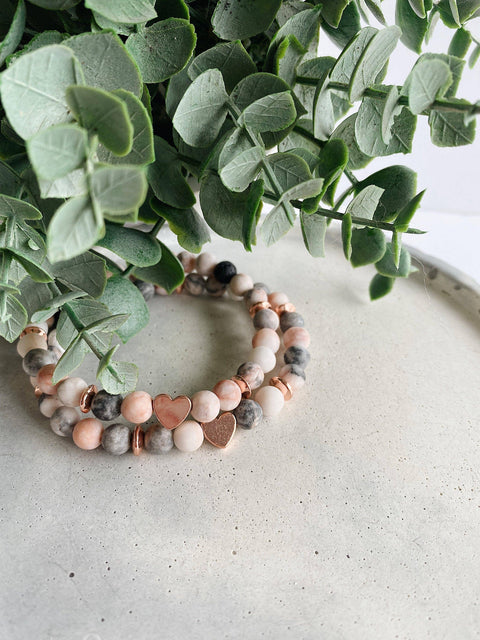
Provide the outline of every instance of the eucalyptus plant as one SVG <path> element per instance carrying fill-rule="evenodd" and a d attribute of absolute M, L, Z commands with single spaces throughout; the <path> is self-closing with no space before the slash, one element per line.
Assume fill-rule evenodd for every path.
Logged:
<path fill-rule="evenodd" d="M 374 263 L 376 271 L 369 290 L 373 300 L 390 291 L 397 277 L 407 277 L 412 270 L 409 252 L 402 245 L 403 234 L 420 233 L 410 225 L 424 193 L 417 193 L 415 172 L 397 163 L 359 180 L 354 173 L 376 157 L 410 153 L 418 117 L 428 118 L 433 146 L 455 146 L 473 143 L 479 106 L 456 96 L 466 58 L 473 67 L 480 54 L 480 45 L 469 30 L 470 21 L 480 16 L 480 0 L 396 0 L 396 25 L 386 26 L 379 0 L 102 0 L 3 0 L 0 17 L 3 39 L 0 44 L 0 334 L 9 341 L 16 340 L 28 321 L 41 321 L 58 312 L 57 339 L 66 350 L 55 370 L 56 380 L 72 372 L 91 351 L 99 359 L 97 378 L 111 394 L 133 389 L 137 374 L 135 365 L 113 359 L 120 340 L 125 342 L 148 323 L 148 307 L 131 277 L 151 282 L 173 292 L 185 278 L 179 259 L 156 237 L 165 221 L 184 249 L 197 253 L 210 238 L 209 228 L 251 251 L 258 233 L 268 246 L 280 240 L 295 224 L 300 224 L 306 249 L 314 257 L 324 256 L 324 239 L 331 219 L 341 220 L 344 254 L 354 267 Z M 419 55 L 402 86 L 387 84 L 388 59 L 397 46 L 407 46 Z M 420 53 L 438 19 L 453 30 L 448 53 Z M 322 40 L 329 37 L 338 47 L 338 58 L 322 55 Z M 349 188 L 336 194 L 342 175 L 349 181 Z M 261 221 L 263 202 L 273 206 Z M 192 187 L 199 185 L 199 203 Z"/>

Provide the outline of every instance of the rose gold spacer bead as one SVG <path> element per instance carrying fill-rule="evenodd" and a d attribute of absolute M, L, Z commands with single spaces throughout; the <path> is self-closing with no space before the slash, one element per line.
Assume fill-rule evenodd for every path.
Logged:
<path fill-rule="evenodd" d="M 34 391 L 35 397 L 39 398 L 42 394 L 42 392 L 38 386 L 35 386 Z"/>
<path fill-rule="evenodd" d="M 141 426 L 137 425 L 134 430 L 132 434 L 132 444 L 131 444 L 133 455 L 139 456 L 144 447 L 144 432 Z"/>
<path fill-rule="evenodd" d="M 21 338 L 28 334 L 33 333 L 38 335 L 46 339 L 47 341 L 47 334 L 44 330 L 39 327 L 35 326 L 31 326 L 27 327 L 21 332 L 20 337 Z"/>
<path fill-rule="evenodd" d="M 175 293 L 178 294 L 179 294 L 183 293 L 184 287 L 184 283 L 183 283 L 175 289 Z"/>
<path fill-rule="evenodd" d="M 79 406 L 82 413 L 89 413 L 93 399 L 98 391 L 97 387 L 94 385 L 89 385 L 83 392 L 80 398 Z"/>
<path fill-rule="evenodd" d="M 269 385 L 274 387 L 280 390 L 283 395 L 285 400 L 287 401 L 291 399 L 293 394 L 291 386 L 286 382 L 279 377 L 275 376 L 269 380 Z"/>
<path fill-rule="evenodd" d="M 290 302 L 289 302 L 282 304 L 275 307 L 274 310 L 280 317 L 283 313 L 290 312 L 295 312 L 296 308 L 294 304 Z"/>
<path fill-rule="evenodd" d="M 256 313 L 260 310 L 265 309 L 271 309 L 272 305 L 267 301 L 262 301 L 264 302 L 259 302 L 249 307 L 249 313 L 251 317 L 254 317 Z"/>
<path fill-rule="evenodd" d="M 246 398 L 250 398 L 252 394 L 251 389 L 248 383 L 243 377 L 238 375 L 234 375 L 231 379 L 233 381 L 239 386 L 242 394 L 242 397 Z"/>

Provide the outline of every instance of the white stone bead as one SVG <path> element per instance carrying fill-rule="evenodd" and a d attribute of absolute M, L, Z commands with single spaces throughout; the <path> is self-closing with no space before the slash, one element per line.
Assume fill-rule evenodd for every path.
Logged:
<path fill-rule="evenodd" d="M 34 333 L 30 333 L 23 335 L 19 340 L 17 344 L 17 351 L 22 358 L 31 350 L 36 349 L 42 349 L 47 350 L 48 348 L 47 340 L 42 336 L 38 334 Z"/>
<path fill-rule="evenodd" d="M 251 277 L 243 273 L 239 273 L 234 276 L 231 280 L 229 284 L 230 289 L 233 294 L 237 296 L 243 296 L 249 290 L 253 288 L 253 281 Z"/>
<path fill-rule="evenodd" d="M 34 387 L 38 386 L 38 382 L 37 377 L 30 376 L 29 379 L 32 386 L 32 387 L 36 388 Z"/>
<path fill-rule="evenodd" d="M 39 403 L 39 409 L 42 414 L 43 415 L 48 418 L 51 418 L 53 414 L 59 407 L 63 406 L 63 403 L 55 396 L 45 396 Z"/>
<path fill-rule="evenodd" d="M 283 407 L 285 401 L 282 392 L 274 386 L 265 386 L 260 388 L 255 395 L 255 400 L 262 407 L 263 415 L 266 417 L 272 417 L 278 415 Z"/>
<path fill-rule="evenodd" d="M 197 273 L 204 276 L 208 276 L 213 274 L 213 271 L 218 261 L 213 255 L 207 252 L 204 252 L 199 255 L 196 260 L 196 269 Z"/>
<path fill-rule="evenodd" d="M 268 295 L 268 300 L 272 306 L 274 308 L 283 304 L 285 304 L 289 301 L 288 298 L 286 294 L 282 292 L 273 292 L 269 294 Z"/>
<path fill-rule="evenodd" d="M 276 358 L 275 354 L 272 350 L 265 346 L 259 346 L 252 349 L 248 357 L 248 361 L 255 362 L 260 365 L 264 373 L 270 372 L 275 368 L 276 364 Z"/>
<path fill-rule="evenodd" d="M 60 344 L 57 339 L 57 334 L 56 329 L 53 329 L 48 335 L 48 345 L 55 348 L 56 350 L 62 354 L 63 354 L 65 350 Z"/>
<path fill-rule="evenodd" d="M 71 377 L 60 382 L 57 388 L 57 396 L 65 406 L 74 407 L 78 407 L 80 403 L 80 399 L 83 392 L 88 386 L 86 382 L 82 378 L 76 377 Z"/>
<path fill-rule="evenodd" d="M 191 414 L 194 418 L 200 422 L 210 422 L 216 418 L 220 410 L 220 401 L 217 395 L 211 391 L 207 390 L 203 390 L 194 394 L 191 399 L 192 403 Z"/>
<path fill-rule="evenodd" d="M 267 328 L 262 328 L 257 331 L 253 337 L 252 341 L 252 345 L 255 349 L 255 347 L 263 346 L 269 348 L 272 352 L 276 353 L 280 347 L 281 342 L 280 337 L 273 329 Z"/>
<path fill-rule="evenodd" d="M 198 449 L 202 444 L 204 439 L 204 435 L 202 427 L 198 422 L 192 420 L 188 420 L 184 422 L 173 431 L 173 438 L 175 446 L 180 450 L 184 452 L 192 452 Z"/>

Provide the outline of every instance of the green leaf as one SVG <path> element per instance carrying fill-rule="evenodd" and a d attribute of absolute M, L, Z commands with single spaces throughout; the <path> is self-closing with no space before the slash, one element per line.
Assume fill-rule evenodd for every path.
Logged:
<path fill-rule="evenodd" d="M 361 191 L 355 197 L 349 204 L 346 209 L 346 213 L 348 213 L 352 216 L 372 220 L 380 199 L 385 190 L 375 185 L 368 185 Z M 356 228 L 361 228 L 358 224 Z"/>
<path fill-rule="evenodd" d="M 362 55 L 373 38 L 379 31 L 371 27 L 365 27 L 359 31 L 342 52 L 332 70 L 331 75 L 331 80 L 345 84 L 350 84 L 354 72 Z"/>
<path fill-rule="evenodd" d="M 413 198 L 402 208 L 398 214 L 395 219 L 395 227 L 398 232 L 406 232 L 412 219 L 420 204 L 424 194 L 425 194 L 425 190 L 423 190 Z"/>
<path fill-rule="evenodd" d="M 110 31 L 96 33 L 83 33 L 65 40 L 64 44 L 72 50 L 81 65 L 87 85 L 108 91 L 112 91 L 121 88 L 131 92 L 138 97 L 141 97 L 143 88 L 142 81 L 139 71 L 133 59 L 118 36 Z M 68 84 L 80 84 L 73 81 Z"/>
<path fill-rule="evenodd" d="M 313 43 L 312 49 L 316 51 L 318 42 L 317 38 L 321 19 L 320 7 L 313 7 L 298 12 L 285 22 L 275 34 L 272 40 L 267 53 L 266 67 L 271 68 L 274 57 L 277 50 L 281 45 L 284 39 L 289 38 L 290 42 L 294 42 L 292 35 L 305 52 L 306 52 Z"/>
<path fill-rule="evenodd" d="M 369 290 L 371 301 L 376 300 L 388 294 L 392 289 L 396 278 L 386 277 L 377 273 L 372 279 L 370 285 Z"/>
<path fill-rule="evenodd" d="M 411 152 L 417 119 L 408 108 L 403 107 L 398 115 L 394 117 L 390 133 L 390 142 L 385 144 L 382 137 L 383 111 L 388 102 L 365 97 L 360 106 L 355 122 L 355 135 L 358 146 L 362 153 L 372 157 L 391 155 L 397 153 L 402 153 L 406 154 Z"/>
<path fill-rule="evenodd" d="M 124 102 L 127 108 L 130 121 L 133 128 L 132 150 L 125 156 L 118 156 L 103 148 L 98 149 L 98 154 L 101 161 L 112 164 L 122 164 L 145 165 L 152 163 L 155 159 L 152 122 L 144 105 L 135 95 L 128 91 L 121 89 L 111 92 Z"/>
<path fill-rule="evenodd" d="M 260 229 L 260 233 L 263 240 L 267 246 L 270 246 L 276 242 L 289 231 L 292 226 L 291 220 L 294 220 L 296 215 L 291 203 L 285 202 L 276 205 L 266 216 Z"/>
<path fill-rule="evenodd" d="M 400 29 L 396 26 L 392 26 L 383 29 L 373 36 L 358 61 L 350 81 L 349 90 L 349 98 L 351 102 L 358 100 L 363 94 L 366 89 L 375 84 L 376 79 L 388 61 L 390 55 L 395 48 L 401 33 Z"/>
<path fill-rule="evenodd" d="M 157 240 L 150 235 L 139 230 L 125 227 L 114 224 L 107 223 L 105 233 L 102 239 L 98 241 L 98 245 L 107 249 L 118 255 L 129 263 L 139 266 L 150 266 L 157 263 L 161 257 L 161 250 Z"/>
<path fill-rule="evenodd" d="M 243 213 L 242 228 L 242 239 L 244 247 L 248 251 L 252 251 L 252 245 L 256 245 L 256 227 L 260 216 L 262 205 L 262 199 L 264 192 L 264 185 L 263 180 L 256 180 L 250 187 L 248 191 L 248 196 L 245 209 Z"/>
<path fill-rule="evenodd" d="M 98 134 L 99 139 L 105 146 L 116 154 L 123 156 L 131 151 L 133 140 L 133 129 L 125 103 L 119 98 L 110 93 L 97 88 L 81 86 L 69 86 L 66 93 L 67 102 L 72 112 L 83 127 Z"/>
<path fill-rule="evenodd" d="M 29 245 L 27 236 L 17 234 L 17 239 L 14 246 L 9 247 L 8 251 L 30 276 L 35 282 L 50 282 L 53 278 L 46 266 L 43 265 L 44 259 L 44 251 L 39 249 L 33 250 Z"/>
<path fill-rule="evenodd" d="M 366 4 L 370 11 L 374 16 L 382 25 L 386 26 L 386 21 L 383 12 L 381 11 L 380 4 L 383 0 L 365 0 L 365 4 Z"/>
<path fill-rule="evenodd" d="M 146 195 L 148 186 L 144 172 L 139 168 L 135 166 L 107 166 L 99 166 L 95 168 L 91 177 L 91 188 L 92 196 L 96 201 L 101 209 L 110 213 L 110 214 L 125 213 L 137 208 L 143 203 Z"/>
<path fill-rule="evenodd" d="M 395 231 L 392 234 L 392 250 L 394 265 L 398 269 L 400 265 L 402 246 L 402 238 L 403 234 Z"/>
<path fill-rule="evenodd" d="M 88 138 L 85 130 L 70 124 L 61 124 L 40 131 L 27 142 L 27 148 L 29 157 L 36 174 L 46 180 L 53 180 L 63 177 L 81 166 L 85 162 L 88 146 Z"/>
<path fill-rule="evenodd" d="M 171 17 L 175 17 L 180 18 L 189 19 L 189 10 L 187 4 L 182 0 L 156 0 L 155 4 L 155 8 L 158 14 L 158 18 L 162 20 Z"/>
<path fill-rule="evenodd" d="M 307 214 L 302 210 L 300 213 L 300 219 L 302 234 L 305 246 L 312 257 L 324 257 L 325 253 L 324 241 L 327 229 L 327 222 L 325 217 L 315 213 Z"/>
<path fill-rule="evenodd" d="M 425 11 L 423 7 L 423 16 L 419 16 L 412 7 L 410 0 L 397 0 L 395 7 L 395 21 L 402 32 L 400 39 L 404 45 L 416 53 L 420 53 L 423 42 L 428 29 L 428 21 Z"/>
<path fill-rule="evenodd" d="M 192 146 L 205 147 L 214 142 L 220 131 L 228 111 L 228 96 L 225 89 L 221 72 L 217 69 L 210 69 L 201 74 L 188 88 L 178 106 L 173 119 L 173 125 L 185 142 Z"/>
<path fill-rule="evenodd" d="M 134 275 L 140 279 L 157 285 L 162 287 L 171 293 L 183 282 L 185 274 L 182 266 L 178 259 L 167 246 L 160 242 L 162 257 L 160 261 L 154 266 L 143 268 L 137 267 L 134 271 Z"/>
<path fill-rule="evenodd" d="M 82 82 L 82 73 L 79 65 L 70 49 L 61 45 L 52 45 L 21 56 L 2 73 L 0 88 L 1 100 L 10 124 L 23 139 L 30 139 L 35 133 L 52 125 L 70 121 L 72 119 L 65 95 L 66 88 L 70 85 Z"/>
<path fill-rule="evenodd" d="M 333 42 L 339 47 L 343 49 L 348 44 L 361 28 L 361 24 L 359 11 L 355 2 L 350 2 L 343 12 L 339 25 L 335 28 L 331 27 L 326 21 L 321 24 L 322 28 Z"/>
<path fill-rule="evenodd" d="M 157 14 L 150 0 L 116 0 L 113 2 L 110 0 L 85 0 L 85 6 L 90 9 L 99 13 L 114 22 L 132 24 L 143 23 L 155 18 Z"/>
<path fill-rule="evenodd" d="M 52 30 L 46 30 L 36 35 L 21 49 L 19 49 L 13 54 L 8 57 L 7 61 L 8 67 L 17 59 L 21 56 L 27 53 L 30 53 L 40 48 L 54 44 L 61 44 L 66 37 L 58 31 Z"/>
<path fill-rule="evenodd" d="M 427 17 L 426 16 L 426 12 L 425 1 L 423 0 L 408 0 L 411 7 L 418 17 L 423 18 Z M 427 1 L 427 5 L 430 4 L 430 8 L 432 3 Z"/>
<path fill-rule="evenodd" d="M 399 96 L 399 92 L 396 85 L 392 85 L 389 90 L 385 100 L 382 112 L 381 127 L 381 133 L 383 142 L 388 146 L 390 144 L 392 137 L 392 130 L 395 122 L 395 118 L 401 114 L 402 108 L 398 105 Z"/>
<path fill-rule="evenodd" d="M 254 63 L 240 41 L 238 40 L 231 42 L 221 43 L 203 52 L 194 59 L 188 68 L 188 75 L 192 81 L 194 80 L 205 71 L 212 68 L 216 68 L 220 70 L 222 74 L 227 92 L 231 92 L 236 85 L 244 78 L 252 74 L 256 73 L 257 69 Z"/>
<path fill-rule="evenodd" d="M 107 392 L 114 395 L 119 394 L 124 394 L 128 392 L 133 391 L 136 387 L 138 376 L 138 368 L 133 363 L 125 362 L 110 362 L 97 377 Z M 114 374 L 110 373 L 112 368 Z"/>
<path fill-rule="evenodd" d="M 467 125 L 463 113 L 434 110 L 429 113 L 429 120 L 431 139 L 436 146 L 445 147 L 463 146 L 471 143 L 475 140 L 476 120 L 471 120 Z M 462 104 L 467 104 L 467 101 L 459 100 L 451 98 L 450 101 Z"/>
<path fill-rule="evenodd" d="M 255 146 L 240 153 L 231 160 L 228 164 L 224 166 L 220 173 L 220 176 L 225 186 L 232 191 L 239 192 L 244 191 L 256 177 L 261 168 L 265 153 L 263 147 Z"/>
<path fill-rule="evenodd" d="M 73 171 L 65 176 L 54 180 L 46 180 L 42 178 L 38 178 L 38 185 L 40 189 L 41 198 L 46 199 L 54 198 L 58 199 L 62 199 L 74 196 L 84 195 L 88 192 L 88 188 L 85 171 L 81 169 Z"/>
<path fill-rule="evenodd" d="M 177 236 L 178 243 L 186 250 L 195 253 L 199 253 L 205 243 L 210 241 L 210 234 L 207 226 L 203 220 L 193 208 L 181 210 L 170 207 L 156 200 L 152 200 L 151 207 L 162 217 L 166 219 L 172 232 Z"/>
<path fill-rule="evenodd" d="M 128 320 L 121 325 L 116 331 L 123 342 L 127 342 L 130 338 L 136 334 L 148 324 L 149 320 L 149 314 L 148 307 L 140 291 L 128 278 L 118 275 L 108 279 L 105 289 L 99 300 L 106 305 L 111 315 L 118 314 L 129 314 Z"/>
<path fill-rule="evenodd" d="M 346 166 L 349 158 L 349 153 L 348 148 L 343 140 L 336 138 L 333 133 L 332 136 L 322 149 L 319 155 L 319 162 L 315 172 L 319 177 L 323 178 L 323 189 L 319 196 L 332 206 L 336 188 Z"/>
<path fill-rule="evenodd" d="M 20 290 L 19 302 L 25 307 L 27 316 L 30 319 L 37 310 L 47 305 L 53 296 L 47 284 L 36 283 L 30 278 L 25 278 L 17 285 Z M 12 280 L 11 273 L 10 274 L 10 280 Z"/>
<path fill-rule="evenodd" d="M 80 298 L 86 295 L 85 292 L 79 291 L 71 291 L 51 298 L 45 306 L 37 310 L 30 317 L 31 322 L 42 322 L 54 315 L 54 313 L 66 303 L 72 300 Z"/>
<path fill-rule="evenodd" d="M 178 157 L 177 150 L 160 137 L 154 136 L 155 162 L 147 168 L 147 174 L 148 181 L 156 197 L 163 202 L 173 207 L 181 209 L 186 209 L 192 207 L 195 203 L 195 197 L 182 171 L 182 164 Z"/>
<path fill-rule="evenodd" d="M 379 228 L 367 228 L 361 229 L 353 229 L 351 240 L 351 255 L 350 259 L 352 266 L 357 267 L 377 262 L 384 256 L 386 249 L 386 242 L 384 234 Z"/>
<path fill-rule="evenodd" d="M 322 16 L 331 27 L 335 28 L 339 26 L 342 16 L 344 11 L 351 0 L 324 0 L 322 3 L 322 10 L 321 12 Z"/>
<path fill-rule="evenodd" d="M 250 104 L 242 113 L 238 120 L 239 124 L 250 128 L 257 133 L 271 132 L 282 130 L 292 124 L 296 118 L 296 112 L 293 100 L 289 92 L 281 92 L 263 97 Z"/>
<path fill-rule="evenodd" d="M 348 210 L 344 215 L 342 219 L 341 228 L 342 241 L 343 251 L 345 256 L 347 260 L 351 260 L 352 250 L 352 215 Z"/>
<path fill-rule="evenodd" d="M 106 352 L 100 360 L 97 369 L 96 376 L 99 381 L 102 374 L 106 367 L 110 365 L 113 356 L 120 346 L 119 344 L 115 344 L 111 349 Z"/>
<path fill-rule="evenodd" d="M 51 267 L 51 271 L 57 280 L 71 289 L 83 291 L 94 298 L 99 297 L 105 288 L 106 280 L 106 274 L 105 261 L 101 258 L 89 252 L 87 252 L 65 261 L 55 262 Z"/>
<path fill-rule="evenodd" d="M 85 357 L 89 350 L 87 346 L 79 334 L 70 344 L 56 365 L 52 378 L 52 382 L 55 384 L 70 374 L 81 365 Z"/>
<path fill-rule="evenodd" d="M 356 140 L 355 133 L 357 113 L 354 113 L 340 123 L 333 132 L 331 138 L 334 139 L 341 139 L 348 150 L 348 163 L 347 168 L 353 170 L 363 168 L 373 159 L 361 151 Z"/>
<path fill-rule="evenodd" d="M 236 157 L 243 152 L 252 148 L 252 144 L 245 130 L 240 127 L 235 127 L 233 131 L 226 139 L 218 157 L 218 170 L 220 171 Z"/>
<path fill-rule="evenodd" d="M 41 212 L 36 208 L 30 204 L 17 198 L 11 197 L 6 195 L 0 194 L 0 219 L 2 218 L 13 219 L 17 221 L 34 220 L 38 220 L 42 218 Z"/>
<path fill-rule="evenodd" d="M 399 165 L 394 165 L 378 171 L 356 184 L 355 189 L 356 195 L 367 186 L 373 184 L 385 190 L 375 212 L 374 219 L 388 222 L 394 220 L 401 209 L 412 199 L 415 194 L 417 177 L 415 172 L 405 166 Z"/>
<path fill-rule="evenodd" d="M 448 88 L 452 84 L 453 78 L 449 67 L 443 60 L 427 59 L 423 59 L 416 64 L 411 75 L 408 94 L 409 98 L 409 106 L 412 113 L 419 114 L 431 107 L 435 100 L 443 96 Z"/>
<path fill-rule="evenodd" d="M 313 178 L 315 179 L 310 179 L 293 186 L 287 190 L 282 194 L 281 199 L 284 202 L 290 200 L 307 198 L 311 198 L 320 194 L 323 184 L 323 179 L 319 178 Z"/>
<path fill-rule="evenodd" d="M 163 82 L 184 68 L 193 53 L 196 42 L 196 36 L 193 26 L 186 20 L 175 18 L 169 18 L 166 20 L 160 21 L 136 33 L 131 34 L 126 41 L 126 47 L 136 61 L 144 82 L 149 83 Z"/>
<path fill-rule="evenodd" d="M 460 28 L 456 30 L 448 49 L 448 54 L 460 58 L 464 58 L 467 53 L 472 41 L 471 35 L 466 29 Z"/>
<path fill-rule="evenodd" d="M 111 315 L 106 306 L 97 300 L 86 298 L 82 298 L 77 300 L 73 300 L 68 303 L 69 308 L 73 311 L 83 327 L 87 326 L 101 319 L 107 318 Z M 64 308 L 61 312 L 56 326 L 57 334 L 57 339 L 61 346 L 66 349 L 71 342 L 76 338 L 78 332 Z"/>
<path fill-rule="evenodd" d="M 190 86 L 192 82 L 188 76 L 189 63 L 185 68 L 169 80 L 167 90 L 165 101 L 165 107 L 168 115 L 172 119 L 179 104 L 188 87 Z"/>
<path fill-rule="evenodd" d="M 56 212 L 52 219 L 47 232 L 48 257 L 53 262 L 65 260 L 81 254 L 95 244 L 103 234 L 104 228 L 102 221 L 98 220 L 92 208 L 89 197 L 80 196 L 66 201 Z"/>
<path fill-rule="evenodd" d="M 221 39 L 226 40 L 245 39 L 260 33 L 266 30 L 272 22 L 277 12 L 281 5 L 281 0 L 247 0 L 233 3 L 229 0 L 219 0 L 215 9 L 212 19 L 212 23 L 214 31 Z"/>
<path fill-rule="evenodd" d="M 332 92 L 328 90 L 329 76 L 329 72 L 326 72 L 318 83 L 315 91 L 313 105 L 313 132 L 316 139 L 322 141 L 327 141 L 331 135 L 335 127 L 335 115 L 332 100 Z"/>
<path fill-rule="evenodd" d="M 402 246 L 398 267 L 395 265 L 394 250 L 392 243 L 387 243 L 385 254 L 375 265 L 377 270 L 381 275 L 394 278 L 399 277 L 409 277 L 411 266 L 411 259 L 410 254 L 406 248 Z"/>
<path fill-rule="evenodd" d="M 444 96 L 447 98 L 453 97 L 456 93 L 460 82 L 464 66 L 465 66 L 465 61 L 457 57 L 445 54 L 425 53 L 419 57 L 404 84 L 401 91 L 401 95 L 408 95 L 410 90 L 410 85 L 416 66 L 423 63 L 428 60 L 433 60 L 445 62 L 449 67 L 452 74 L 453 81 L 446 91 Z"/>
<path fill-rule="evenodd" d="M 10 26 L 0 45 L 0 66 L 2 66 L 8 56 L 13 53 L 21 41 L 25 27 L 26 15 L 24 0 L 18 0 L 16 9 Z"/>
<path fill-rule="evenodd" d="M 268 155 L 266 159 L 280 185 L 282 192 L 286 191 L 297 185 L 310 180 L 312 176 L 306 162 L 298 156 L 287 152 L 281 152 Z M 273 186 L 266 179 L 267 189 L 273 190 Z"/>
<path fill-rule="evenodd" d="M 472 69 L 475 65 L 480 57 L 480 45 L 476 45 L 472 52 L 471 56 L 470 54 L 468 65 L 469 63 L 469 68 Z"/>
<path fill-rule="evenodd" d="M 23 305 L 19 302 L 17 298 L 5 292 L 0 292 L 0 309 L 2 306 L 2 298 L 5 298 L 5 315 L 0 318 L 0 335 L 6 339 L 10 343 L 17 339 L 24 328 L 28 320 L 26 311 Z"/>
<path fill-rule="evenodd" d="M 289 35 L 280 42 L 275 52 L 273 66 L 273 71 L 290 85 L 294 84 L 298 66 L 306 53 L 306 50 L 294 35 Z"/>
<path fill-rule="evenodd" d="M 42 8 L 50 10 L 64 10 L 69 9 L 78 4 L 81 0 L 29 0 L 30 3 Z"/>

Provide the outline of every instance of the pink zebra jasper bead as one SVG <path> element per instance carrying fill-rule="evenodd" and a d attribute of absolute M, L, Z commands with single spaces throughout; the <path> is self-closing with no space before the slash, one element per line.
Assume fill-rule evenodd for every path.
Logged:
<path fill-rule="evenodd" d="M 76 377 L 70 377 L 72 378 L 67 378 L 60 382 L 57 387 L 57 396 L 65 406 L 76 407 L 80 405 L 81 396 L 88 386 L 86 382 L 82 378 Z"/>
<path fill-rule="evenodd" d="M 144 391 L 134 391 L 125 397 L 121 405 L 121 414 L 126 420 L 132 423 L 138 424 L 146 422 L 151 417 L 153 412 L 152 399 L 148 393 Z"/>
<path fill-rule="evenodd" d="M 282 367 L 279 372 L 279 377 L 284 381 L 291 387 L 292 391 L 296 391 L 301 388 L 305 384 L 306 376 L 304 371 L 300 366 L 289 364 Z"/>
<path fill-rule="evenodd" d="M 310 344 L 310 335 L 308 331 L 302 327 L 291 327 L 284 333 L 283 337 L 283 341 L 286 348 L 293 346 L 301 346 L 307 348 Z"/>
<path fill-rule="evenodd" d="M 196 269 L 197 273 L 203 276 L 209 276 L 213 274 L 213 271 L 218 261 L 213 255 L 207 252 L 203 252 L 196 259 Z"/>
<path fill-rule="evenodd" d="M 52 381 L 52 377 L 55 369 L 55 364 L 49 364 L 42 367 L 39 371 L 37 375 L 37 385 L 43 393 L 50 395 L 55 395 L 56 393 L 58 383 L 53 385 Z"/>
<path fill-rule="evenodd" d="M 251 277 L 245 274 L 240 273 L 235 275 L 231 280 L 229 284 L 230 290 L 235 296 L 243 296 L 248 291 L 253 288 L 253 281 Z"/>
<path fill-rule="evenodd" d="M 262 369 L 263 373 L 268 373 L 274 369 L 276 365 L 276 358 L 275 354 L 272 350 L 267 347 L 263 346 L 259 346 L 252 349 L 249 355 L 249 361 L 258 363 Z"/>
<path fill-rule="evenodd" d="M 255 396 L 255 400 L 262 408 L 264 417 L 271 417 L 279 414 L 284 405 L 285 400 L 281 391 L 277 388 L 273 386 L 265 386 L 258 390 Z"/>
<path fill-rule="evenodd" d="M 173 431 L 173 440 L 175 445 L 180 451 L 187 452 L 192 452 L 198 449 L 203 444 L 204 438 L 204 433 L 202 427 L 198 422 L 192 420 L 188 420 L 184 422 Z"/>
<path fill-rule="evenodd" d="M 178 254 L 177 258 L 181 263 L 184 269 L 185 273 L 189 273 L 195 270 L 196 264 L 196 256 L 186 251 L 183 251 Z"/>
<path fill-rule="evenodd" d="M 218 382 L 213 389 L 213 393 L 218 396 L 220 403 L 220 409 L 223 411 L 230 411 L 238 406 L 242 398 L 242 394 L 239 386 L 232 380 L 226 379 Z"/>
<path fill-rule="evenodd" d="M 102 423 L 95 418 L 87 418 L 77 422 L 73 429 L 72 436 L 74 443 L 80 448 L 86 450 L 92 450 L 100 446 L 104 429 Z"/>
<path fill-rule="evenodd" d="M 272 306 L 272 308 L 274 308 L 286 303 L 289 301 L 287 296 L 285 293 L 281 292 L 273 292 L 269 294 L 268 295 L 268 300 Z"/>
<path fill-rule="evenodd" d="M 253 348 L 262 346 L 267 348 L 276 353 L 280 347 L 280 338 L 278 334 L 273 329 L 267 328 L 262 328 L 256 332 L 252 339 L 252 344 Z"/>
<path fill-rule="evenodd" d="M 191 414 L 194 418 L 200 422 L 209 422 L 215 419 L 220 410 L 220 399 L 211 391 L 205 389 L 194 394 L 191 399 L 192 403 Z"/>

